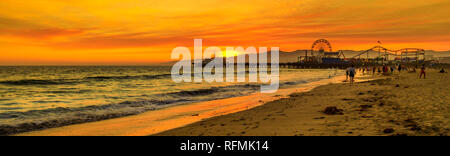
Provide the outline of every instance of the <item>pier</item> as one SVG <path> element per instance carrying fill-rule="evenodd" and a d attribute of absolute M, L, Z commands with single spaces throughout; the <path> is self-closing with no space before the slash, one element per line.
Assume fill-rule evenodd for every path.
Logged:
<path fill-rule="evenodd" d="M 311 50 L 305 50 L 305 56 L 298 56 L 298 62 L 279 63 L 281 68 L 309 69 L 314 68 L 330 68 L 345 69 L 353 65 L 357 67 L 371 66 L 394 65 L 398 65 L 413 66 L 417 67 L 424 64 L 428 64 L 433 61 L 426 61 L 425 56 L 425 50 L 420 48 L 405 48 L 397 50 L 392 50 L 385 48 L 380 45 L 375 46 L 369 49 L 361 51 L 357 54 L 348 58 L 345 56 L 344 51 L 340 50 L 336 51 L 332 51 L 331 45 L 329 41 L 324 39 L 317 39 L 312 45 Z M 374 58 L 373 54 L 377 54 Z"/>

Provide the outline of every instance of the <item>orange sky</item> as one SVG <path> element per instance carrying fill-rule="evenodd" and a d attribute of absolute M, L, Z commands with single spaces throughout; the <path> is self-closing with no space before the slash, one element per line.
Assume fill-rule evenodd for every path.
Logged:
<path fill-rule="evenodd" d="M 169 0 L 23 0 L 1 0 L 0 5 L 0 65 L 32 65 L 135 64 L 170 61 L 170 52 L 177 46 L 187 46 L 192 47 L 194 38 L 203 39 L 203 46 L 277 46 L 283 51 L 290 51 L 298 49 L 309 49 L 314 39 L 323 38 L 330 40 L 334 50 L 343 49 L 351 49 L 358 50 L 367 49 L 375 45 L 377 40 L 381 40 L 384 47 L 391 49 L 411 47 L 438 50 L 450 50 L 450 2 L 446 0 L 302 0 L 295 1 L 285 0 Z"/>

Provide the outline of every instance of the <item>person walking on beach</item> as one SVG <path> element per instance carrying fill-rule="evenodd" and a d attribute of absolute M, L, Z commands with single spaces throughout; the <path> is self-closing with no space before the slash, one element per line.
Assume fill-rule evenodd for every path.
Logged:
<path fill-rule="evenodd" d="M 350 67 L 346 69 L 346 78 L 345 82 L 347 82 L 349 78 L 349 71 Z"/>
<path fill-rule="evenodd" d="M 350 79 L 350 83 L 353 83 L 354 82 L 354 78 L 356 74 L 356 71 L 354 67 L 356 66 L 352 65 L 348 70 Z"/>
<path fill-rule="evenodd" d="M 423 74 L 424 78 L 425 79 L 426 79 L 425 66 L 426 65 L 422 65 L 420 74 L 419 78 L 420 80 Z"/>

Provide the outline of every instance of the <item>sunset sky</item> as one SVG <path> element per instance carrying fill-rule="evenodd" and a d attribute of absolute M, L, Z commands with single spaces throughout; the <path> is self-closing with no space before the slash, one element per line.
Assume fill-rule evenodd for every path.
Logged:
<path fill-rule="evenodd" d="M 385 48 L 396 49 L 411 47 L 445 51 L 450 50 L 450 0 L 444 0 L 280 0 L 113 0 L 0 0 L 0 65 L 34 65 L 130 64 L 143 64 L 170 61 L 171 50 L 177 46 L 193 46 L 193 38 L 203 39 L 203 46 L 247 46 L 277 46 L 283 51 L 292 51 L 298 49 L 309 49 L 314 40 L 324 38 L 330 41 L 334 50 L 345 49 L 361 50 L 371 48 L 379 39 Z"/>

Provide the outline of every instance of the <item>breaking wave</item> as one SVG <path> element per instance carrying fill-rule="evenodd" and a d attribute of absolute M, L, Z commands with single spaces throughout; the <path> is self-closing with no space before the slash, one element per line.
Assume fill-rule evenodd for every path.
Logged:
<path fill-rule="evenodd" d="M 56 79 L 44 80 L 34 79 L 14 80 L 0 81 L 0 84 L 9 85 L 18 85 L 16 86 L 23 85 L 59 85 L 74 84 L 87 82 L 91 81 L 95 81 L 116 80 L 137 79 L 149 80 L 147 79 L 160 79 L 167 78 L 171 76 L 171 74 L 161 74 L 159 75 L 149 75 L 129 76 L 103 76 L 87 77 L 79 79 Z"/>
<path fill-rule="evenodd" d="M 42 110 L 34 110 L 23 112 L 8 112 L 0 113 L 0 119 L 4 124 L 0 125 L 0 135 L 7 135 L 30 131 L 64 126 L 69 125 L 102 120 L 126 116 L 139 114 L 144 112 L 179 104 L 213 100 L 232 97 L 239 96 L 258 91 L 260 88 L 260 84 L 245 84 L 241 85 L 227 86 L 219 87 L 215 87 L 204 89 L 199 89 L 187 91 L 182 91 L 160 94 L 152 95 L 152 99 L 136 101 L 125 101 L 118 103 L 102 105 L 94 105 L 82 107 L 61 107 Z"/>

